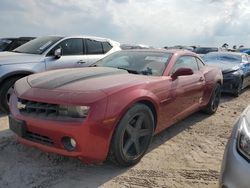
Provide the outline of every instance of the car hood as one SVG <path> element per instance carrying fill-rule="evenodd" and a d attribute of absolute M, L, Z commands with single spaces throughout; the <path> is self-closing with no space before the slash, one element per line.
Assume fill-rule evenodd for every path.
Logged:
<path fill-rule="evenodd" d="M 227 73 L 239 70 L 240 69 L 240 65 L 236 65 L 238 64 L 222 61 L 212 61 L 208 62 L 204 62 L 209 66 L 217 67 L 221 69 L 222 73 Z"/>
<path fill-rule="evenodd" d="M 41 60 L 42 56 L 43 55 L 29 54 L 23 53 L 7 52 L 0 52 L 0 65 L 12 64 L 27 63 L 39 62 Z"/>
<path fill-rule="evenodd" d="M 84 92 L 91 91 L 99 91 L 108 92 L 113 90 L 117 90 L 128 87 L 128 86 L 132 86 L 136 84 L 144 83 L 148 80 L 150 76 L 138 75 L 134 74 L 130 74 L 126 71 L 115 68 L 103 67 L 85 67 L 87 68 L 64 69 L 46 72 L 32 75 L 27 78 L 29 84 L 31 88 L 35 88 L 51 90 L 76 91 Z"/>

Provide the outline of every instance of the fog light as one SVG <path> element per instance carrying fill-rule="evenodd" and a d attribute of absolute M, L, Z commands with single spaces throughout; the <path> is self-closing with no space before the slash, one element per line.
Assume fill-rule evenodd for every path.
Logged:
<path fill-rule="evenodd" d="M 76 146 L 77 145 L 75 140 L 73 138 L 67 137 L 63 137 L 62 139 L 62 143 L 65 149 L 69 151 L 71 151 L 75 150 Z"/>

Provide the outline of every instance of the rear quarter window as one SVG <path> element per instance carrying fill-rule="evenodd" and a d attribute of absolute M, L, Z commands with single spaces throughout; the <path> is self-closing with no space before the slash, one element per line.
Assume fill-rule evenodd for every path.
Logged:
<path fill-rule="evenodd" d="M 102 42 L 97 41 L 88 39 L 86 39 L 87 53 L 88 54 L 103 54 L 103 51 Z"/>
<path fill-rule="evenodd" d="M 110 43 L 106 42 L 102 42 L 103 50 L 104 53 L 106 53 L 112 49 L 112 47 Z"/>

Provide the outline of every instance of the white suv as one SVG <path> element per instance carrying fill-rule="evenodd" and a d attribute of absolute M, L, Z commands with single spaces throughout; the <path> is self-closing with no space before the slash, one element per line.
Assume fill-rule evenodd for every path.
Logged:
<path fill-rule="evenodd" d="M 85 67 L 90 65 L 94 63 L 100 59 L 116 51 L 121 50 L 119 43 L 109 39 L 96 37 L 84 36 L 73 36 L 69 37 L 51 36 L 46 36 L 44 37 L 39 37 L 17 48 L 11 52 L 1 52 L 0 55 L 0 109 L 3 111 L 8 112 L 8 103 L 10 95 L 12 92 L 15 81 L 27 75 L 39 72 L 56 69 L 66 68 L 70 68 Z"/>

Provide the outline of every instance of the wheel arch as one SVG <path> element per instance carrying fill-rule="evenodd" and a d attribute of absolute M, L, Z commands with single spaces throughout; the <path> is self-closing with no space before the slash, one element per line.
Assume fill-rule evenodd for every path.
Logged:
<path fill-rule="evenodd" d="M 223 83 L 222 79 L 218 79 L 216 83 L 220 84 L 221 86 Z"/>
<path fill-rule="evenodd" d="M 156 108 L 154 103 L 152 101 L 145 99 L 141 100 L 140 100 L 133 104 L 133 105 L 138 104 L 143 104 L 147 106 L 151 111 L 153 115 L 154 119 L 154 130 L 156 130 L 158 117 L 157 114 Z"/>
<path fill-rule="evenodd" d="M 118 124 L 119 123 L 121 119 L 128 110 L 132 107 L 137 104 L 143 104 L 147 106 L 151 111 L 153 115 L 154 119 L 154 131 L 155 131 L 157 127 L 158 115 L 158 106 L 159 106 L 156 101 L 157 101 L 157 97 L 152 93 L 151 94 L 145 95 L 142 94 L 141 96 L 136 98 L 129 101 L 125 107 L 124 105 L 121 111 L 120 110 L 119 116 L 116 121 L 114 129 L 115 129 Z"/>
<path fill-rule="evenodd" d="M 35 72 L 27 71 L 16 71 L 9 73 L 3 76 L 0 81 L 0 88 L 4 82 L 9 79 L 14 77 L 21 76 L 19 77 L 24 77 L 34 73 Z"/>

